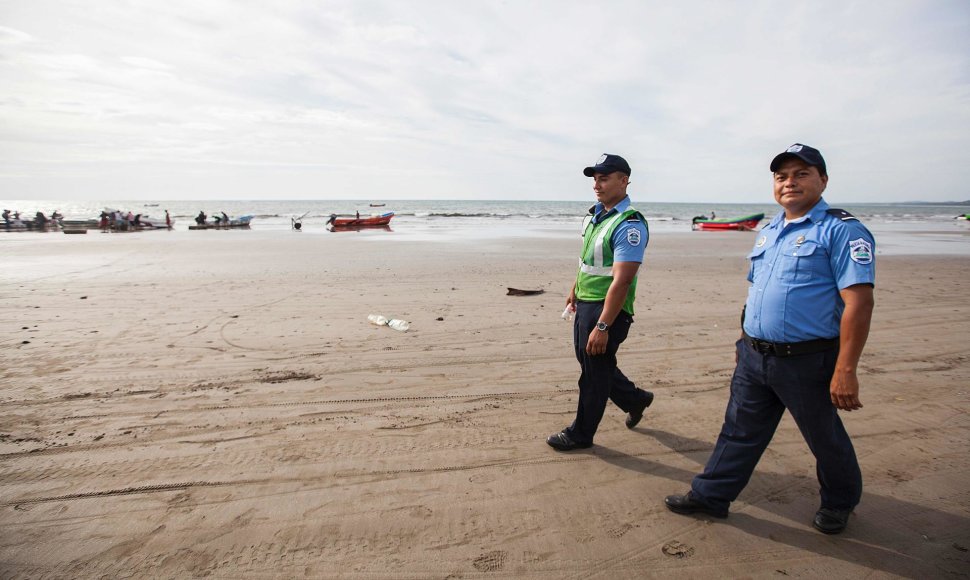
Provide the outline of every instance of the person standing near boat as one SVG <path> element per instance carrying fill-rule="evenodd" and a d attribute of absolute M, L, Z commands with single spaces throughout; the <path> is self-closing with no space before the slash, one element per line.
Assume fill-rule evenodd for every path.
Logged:
<path fill-rule="evenodd" d="M 547 438 L 547 444 L 560 451 L 569 451 L 592 446 L 595 434 L 609 399 L 627 414 L 626 426 L 631 429 L 639 423 L 645 410 L 653 402 L 653 393 L 637 388 L 618 368 L 616 355 L 620 345 L 626 338 L 633 319 L 637 275 L 648 240 L 648 230 L 645 217 L 631 205 L 627 192 L 631 170 L 629 164 L 619 155 L 603 154 L 595 165 L 584 168 L 584 175 L 592 177 L 597 203 L 590 209 L 583 226 L 583 248 L 576 280 L 568 295 L 566 308 L 575 313 L 573 332 L 575 354 L 580 364 L 579 395 L 576 417 L 570 426 Z"/>
<path fill-rule="evenodd" d="M 869 230 L 847 211 L 831 208 L 821 197 L 829 181 L 825 161 L 817 149 L 797 143 L 775 157 L 769 166 L 774 176 L 774 198 L 783 209 L 760 233 L 751 252 L 748 279 L 751 284 L 742 316 L 742 337 L 736 343 L 736 365 L 724 422 L 714 450 L 703 472 L 694 478 L 688 494 L 667 496 L 665 505 L 678 514 L 704 513 L 720 518 L 727 517 L 729 504 L 736 499 L 748 482 L 760 458 L 769 443 L 785 410 L 789 411 L 815 457 L 822 501 L 812 523 L 822 533 L 835 534 L 844 531 L 850 514 L 861 498 L 862 476 L 854 449 L 837 412 L 862 409 L 856 368 L 868 336 L 874 303 L 875 241 Z"/>

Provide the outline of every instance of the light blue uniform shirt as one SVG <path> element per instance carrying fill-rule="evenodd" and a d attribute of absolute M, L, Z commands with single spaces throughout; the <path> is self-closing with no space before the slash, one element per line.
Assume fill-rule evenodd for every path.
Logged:
<path fill-rule="evenodd" d="M 785 343 L 838 337 L 844 304 L 839 291 L 857 284 L 875 284 L 875 244 L 873 236 L 863 224 L 854 218 L 844 219 L 827 213 L 829 206 L 823 198 L 801 220 L 784 226 L 784 210 L 759 232 L 753 251 L 749 254 L 750 264 L 748 279 L 751 283 L 746 303 L 744 330 L 749 336 L 767 341 Z"/>
<path fill-rule="evenodd" d="M 645 250 L 649 240 L 649 234 L 645 222 L 638 220 L 634 221 L 624 220 L 615 229 L 612 237 L 613 257 L 613 262 L 633 262 L 642 263 Z M 603 207 L 602 203 L 595 204 L 593 211 L 594 212 L 593 223 L 599 223 L 608 217 L 616 213 L 621 213 L 630 208 L 631 202 L 629 195 L 608 212 L 603 213 Z"/>

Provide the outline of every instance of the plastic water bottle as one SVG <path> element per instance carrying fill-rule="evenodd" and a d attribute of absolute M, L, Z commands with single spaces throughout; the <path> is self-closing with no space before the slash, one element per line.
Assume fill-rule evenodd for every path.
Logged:
<path fill-rule="evenodd" d="M 389 321 L 387 318 L 381 315 L 373 314 L 367 316 L 369 322 L 376 325 L 380 326 L 387 325 Z"/>
<path fill-rule="evenodd" d="M 410 323 L 404 320 L 396 319 L 392 319 L 387 322 L 388 326 L 396 330 L 403 332 L 407 331 L 410 327 Z"/>
<path fill-rule="evenodd" d="M 570 303 L 564 310 L 561 316 L 563 320 L 572 321 L 575 310 Z"/>

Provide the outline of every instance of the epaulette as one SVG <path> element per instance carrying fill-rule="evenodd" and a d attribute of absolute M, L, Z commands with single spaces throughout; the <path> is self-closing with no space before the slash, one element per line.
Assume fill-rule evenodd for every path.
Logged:
<path fill-rule="evenodd" d="M 843 221 L 847 221 L 854 220 L 858 221 L 858 219 L 846 210 L 837 208 L 831 208 L 825 211 L 828 214 L 838 218 Z"/>

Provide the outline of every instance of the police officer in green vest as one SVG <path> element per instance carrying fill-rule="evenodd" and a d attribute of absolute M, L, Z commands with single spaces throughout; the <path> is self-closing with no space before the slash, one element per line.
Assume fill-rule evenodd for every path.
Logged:
<path fill-rule="evenodd" d="M 638 388 L 618 368 L 616 355 L 620 344 L 625 340 L 633 320 L 637 274 L 648 240 L 648 229 L 644 216 L 632 207 L 627 192 L 631 170 L 629 164 L 619 155 L 603 154 L 594 166 L 584 168 L 584 175 L 594 178 L 593 187 L 597 200 L 583 223 L 583 248 L 576 280 L 567 300 L 567 308 L 575 313 L 573 333 L 575 353 L 581 367 L 577 415 L 572 425 L 548 438 L 547 443 L 557 450 L 564 451 L 590 447 L 609 400 L 628 413 L 625 426 L 632 429 L 640 422 L 645 409 L 653 402 L 653 394 Z"/>

